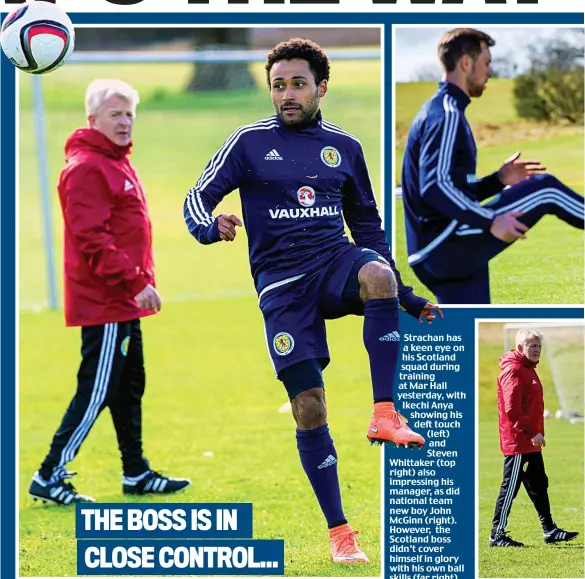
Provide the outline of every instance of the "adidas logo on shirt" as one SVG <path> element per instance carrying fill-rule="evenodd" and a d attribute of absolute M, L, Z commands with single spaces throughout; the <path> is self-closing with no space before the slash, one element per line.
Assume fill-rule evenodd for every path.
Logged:
<path fill-rule="evenodd" d="M 379 341 L 387 342 L 392 341 L 400 341 L 400 335 L 397 330 L 387 334 L 379 338 Z"/>
<path fill-rule="evenodd" d="M 265 159 L 266 160 L 283 160 L 282 156 L 280 156 L 280 155 L 276 149 L 273 149 L 266 154 Z"/>
<path fill-rule="evenodd" d="M 127 191 L 128 191 L 134 188 L 134 185 L 128 180 L 126 180 L 124 190 Z"/>
<path fill-rule="evenodd" d="M 318 469 L 323 469 L 334 465 L 337 463 L 337 459 L 332 455 L 329 455 L 318 467 Z"/>

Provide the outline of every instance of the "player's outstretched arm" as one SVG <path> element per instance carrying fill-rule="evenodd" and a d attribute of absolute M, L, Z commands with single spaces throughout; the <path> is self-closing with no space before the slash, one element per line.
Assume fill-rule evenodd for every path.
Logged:
<path fill-rule="evenodd" d="M 544 173 L 546 169 L 539 160 L 533 159 L 520 159 L 522 153 L 518 151 L 513 155 L 505 160 L 499 170 L 477 181 L 475 191 L 477 200 L 482 201 L 500 192 L 506 186 L 514 185 L 534 175 Z"/>
<path fill-rule="evenodd" d="M 201 243 L 205 245 L 220 241 L 220 238 L 217 220 L 213 217 L 212 212 L 215 207 L 219 202 L 208 198 L 205 193 L 193 187 L 188 193 L 185 199 L 183 207 L 183 216 L 188 228 L 190 234 Z"/>
<path fill-rule="evenodd" d="M 365 158 L 361 145 L 357 144 L 354 154 L 353 172 L 351 177 L 345 185 L 343 199 L 343 215 L 356 245 L 375 251 L 387 261 L 394 273 L 398 289 L 398 296 L 401 307 L 415 318 L 431 323 L 436 314 L 438 306 L 434 306 L 424 298 L 414 295 L 412 287 L 404 285 L 391 253 L 382 225 L 369 175 Z"/>
<path fill-rule="evenodd" d="M 235 227 L 243 225 L 237 216 L 229 214 L 223 214 L 217 217 L 212 216 L 213 211 L 225 196 L 239 187 L 243 177 L 243 168 L 246 164 L 244 147 L 241 141 L 242 135 L 246 132 L 239 129 L 232 134 L 209 162 L 196 184 L 188 193 L 185 199 L 183 207 L 183 215 L 189 231 L 201 244 L 211 244 L 222 240 L 231 242 L 235 237 Z"/>
<path fill-rule="evenodd" d="M 493 173 L 476 181 L 475 185 L 475 198 L 480 202 L 485 200 L 501 192 L 505 186 L 500 180 L 499 175 L 499 170 Z"/>

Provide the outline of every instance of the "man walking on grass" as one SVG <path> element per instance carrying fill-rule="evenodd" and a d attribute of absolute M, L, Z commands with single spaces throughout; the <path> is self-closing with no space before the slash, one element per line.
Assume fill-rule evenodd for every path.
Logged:
<path fill-rule="evenodd" d="M 505 529 L 512 504 L 522 483 L 535 507 L 543 530 L 544 542 L 549 544 L 569 541 L 578 536 L 578 532 L 570 532 L 557 527 L 552 518 L 548 494 L 548 480 L 545 470 L 542 452 L 546 445 L 544 425 L 544 404 L 542 384 L 535 370 L 540 358 L 542 345 L 542 333 L 533 329 L 520 329 L 516 335 L 516 347 L 500 357 L 501 374 L 498 378 L 498 408 L 500 447 L 504 455 L 504 467 L 503 478 L 496 504 L 489 543 L 490 547 L 524 547 L 523 543 L 513 540 Z"/>
<path fill-rule="evenodd" d="M 128 84 L 117 80 L 102 79 L 91 82 L 86 94 L 87 127 L 76 130 L 68 139 L 65 147 L 66 163 L 59 180 L 59 194 L 64 222 L 65 325 L 80 327 L 82 360 L 77 375 L 77 389 L 52 440 L 49 451 L 31 481 L 29 493 L 34 499 L 61 505 L 95 501 L 92 497 L 78 493 L 69 479 L 76 474 L 67 470 L 66 465 L 73 460 L 102 410 L 109 407 L 116 433 L 123 466 L 122 490 L 124 494 L 165 494 L 177 492 L 190 485 L 190 480 L 167 477 L 151 469 L 143 454 L 142 435 L 142 398 L 145 388 L 145 375 L 141 318 L 155 314 L 161 309 L 162 301 L 155 287 L 151 224 L 143 185 L 129 158 L 139 94 Z"/>

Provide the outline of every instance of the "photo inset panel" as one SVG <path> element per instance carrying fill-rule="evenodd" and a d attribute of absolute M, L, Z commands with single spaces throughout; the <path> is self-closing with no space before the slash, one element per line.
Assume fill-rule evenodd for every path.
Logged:
<path fill-rule="evenodd" d="M 192 503 L 253 503 L 253 538 L 285 541 L 285 574 L 301 576 L 381 576 L 380 448 L 371 449 L 366 437 L 372 414 L 372 384 L 362 336 L 363 319 L 348 314 L 363 313 L 356 266 L 389 268 L 377 254 L 349 242 L 343 216 L 365 248 L 372 232 L 390 257 L 374 196 L 381 192 L 382 28 L 378 26 L 271 27 L 147 28 L 78 28 L 74 55 L 64 66 L 44 76 L 19 75 L 19 241 L 20 285 L 19 475 L 20 573 L 32 576 L 76 575 L 75 502 L 91 501 L 131 504 L 152 500 Z M 399 340 L 386 325 L 371 334 L 383 363 L 396 361 Z M 398 324 L 398 301 L 389 298 L 394 322 Z M 327 383 L 327 424 L 325 417 L 324 379 Z M 302 409 L 294 399 L 310 399 Z"/>
<path fill-rule="evenodd" d="M 501 27 L 458 28 L 434 27 L 396 27 L 394 31 L 395 148 L 395 241 L 397 258 L 405 279 L 419 294 L 431 290 L 439 303 L 448 304 L 579 304 L 583 303 L 583 168 L 583 28 Z"/>
<path fill-rule="evenodd" d="M 478 430 L 478 473 L 479 577 L 583 577 L 584 391 L 584 342 L 585 324 L 583 320 L 566 319 L 555 321 L 548 320 L 491 322 L 477 322 Z"/>

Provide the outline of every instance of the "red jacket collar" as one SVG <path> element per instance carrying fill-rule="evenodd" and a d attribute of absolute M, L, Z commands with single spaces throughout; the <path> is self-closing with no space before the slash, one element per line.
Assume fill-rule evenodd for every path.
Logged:
<path fill-rule="evenodd" d="M 515 349 L 512 349 L 506 353 L 500 358 L 499 365 L 501 370 L 504 370 L 508 364 L 520 364 L 528 368 L 535 368 L 538 364 L 538 362 L 533 362 L 530 360 L 523 354 Z"/>
<path fill-rule="evenodd" d="M 82 150 L 91 150 L 115 159 L 121 159 L 128 155 L 131 151 L 132 143 L 125 146 L 118 145 L 112 141 L 105 135 L 99 131 L 89 128 L 82 128 L 75 131 L 68 139 L 65 145 L 65 152 L 67 159 L 76 152 Z"/>

